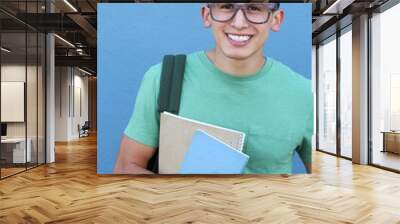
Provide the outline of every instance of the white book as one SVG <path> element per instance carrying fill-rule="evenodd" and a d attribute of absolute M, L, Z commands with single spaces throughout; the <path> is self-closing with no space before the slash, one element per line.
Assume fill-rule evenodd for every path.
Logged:
<path fill-rule="evenodd" d="M 209 124 L 186 118 L 166 112 L 162 112 L 160 116 L 159 161 L 159 174 L 178 174 L 181 167 L 181 164 L 192 140 L 193 135 L 197 129 L 203 130 L 226 144 L 239 151 L 242 151 L 245 137 L 245 133 L 234 130 L 221 127 L 215 125 Z"/>

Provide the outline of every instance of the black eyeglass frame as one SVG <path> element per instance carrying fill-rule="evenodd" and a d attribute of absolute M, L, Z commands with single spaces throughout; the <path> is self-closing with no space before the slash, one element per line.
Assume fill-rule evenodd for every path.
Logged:
<path fill-rule="evenodd" d="M 279 3 L 275 3 L 275 5 L 272 9 L 268 7 L 267 8 L 267 9 L 269 12 L 268 16 L 266 20 L 262 22 L 255 22 L 250 20 L 247 15 L 245 7 L 247 7 L 248 4 L 255 4 L 253 3 L 248 3 L 241 5 L 238 6 L 237 4 L 231 3 L 235 5 L 235 10 L 231 17 L 229 19 L 223 20 L 219 20 L 215 18 L 211 9 L 214 4 L 218 4 L 216 3 L 209 3 L 206 5 L 210 10 L 210 14 L 212 19 L 217 22 L 227 22 L 231 20 L 235 17 L 239 10 L 241 10 L 244 16 L 249 23 L 256 24 L 264 24 L 268 22 L 270 20 L 272 13 L 279 9 Z M 260 4 L 259 2 L 258 4 Z"/>

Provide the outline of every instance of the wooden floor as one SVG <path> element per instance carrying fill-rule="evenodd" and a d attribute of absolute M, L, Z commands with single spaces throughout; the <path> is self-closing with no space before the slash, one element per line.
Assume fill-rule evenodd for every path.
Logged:
<path fill-rule="evenodd" d="M 400 170 L 400 154 L 397 154 L 389 152 L 383 152 L 376 150 L 373 155 L 373 163 L 379 165 L 393 169 L 398 170 Z"/>
<path fill-rule="evenodd" d="M 2 178 L 5 177 L 21 172 L 26 170 L 25 167 L 23 168 L 1 168 L 1 176 Z"/>
<path fill-rule="evenodd" d="M 386 223 L 400 223 L 400 175 L 368 166 L 352 165 L 350 161 L 336 158 L 319 152 L 314 154 L 314 173 L 310 175 L 296 175 L 288 177 L 262 175 L 217 177 L 213 176 L 170 177 L 138 176 L 100 176 L 96 174 L 96 138 L 90 137 L 67 144 L 58 144 L 56 148 L 56 163 L 39 167 L 0 181 L 0 223 L 178 223 Z"/>
<path fill-rule="evenodd" d="M 36 165 L 38 164 L 30 164 L 28 163 L 26 168 L 24 164 L 20 165 L 19 163 L 18 167 L 5 167 L 7 168 L 2 167 L 0 171 L 1 171 L 1 178 L 5 178 L 12 175 L 22 172 L 28 169 L 32 169 L 38 166 Z"/>

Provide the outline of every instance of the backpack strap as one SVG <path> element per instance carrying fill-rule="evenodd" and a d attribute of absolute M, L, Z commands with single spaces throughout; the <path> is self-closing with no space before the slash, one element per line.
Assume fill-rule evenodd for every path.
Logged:
<path fill-rule="evenodd" d="M 186 59 L 186 55 L 165 55 L 163 59 L 162 69 L 160 81 L 160 86 L 158 98 L 158 112 L 161 113 L 165 111 L 175 114 L 179 113 L 180 102 L 181 96 L 182 86 L 185 68 Z M 158 173 L 158 156 L 159 152 L 157 147 L 157 151 L 149 161 L 148 164 L 147 169 L 155 173 Z"/>
<path fill-rule="evenodd" d="M 158 112 L 160 113 L 166 111 L 175 114 L 179 114 L 180 99 L 184 74 L 186 58 L 186 55 L 175 55 L 177 56 L 170 55 L 166 55 L 163 60 L 162 71 L 160 81 L 160 88 L 158 98 Z"/>
<path fill-rule="evenodd" d="M 173 73 L 175 56 L 171 55 L 165 55 L 163 59 L 161 75 L 158 99 L 158 112 L 160 113 L 168 110 L 170 92 Z"/>
<path fill-rule="evenodd" d="M 170 92 L 169 99 L 168 112 L 175 114 L 179 113 L 180 102 L 181 98 L 182 85 L 184 76 L 186 57 L 186 55 L 177 55 L 175 56 L 173 73 Z"/>

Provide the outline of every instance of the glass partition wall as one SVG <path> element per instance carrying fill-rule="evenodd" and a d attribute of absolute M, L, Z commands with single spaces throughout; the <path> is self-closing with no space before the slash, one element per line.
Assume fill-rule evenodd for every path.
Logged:
<path fill-rule="evenodd" d="M 0 43 L 1 49 L 0 64 L 1 68 L 0 78 L 1 84 L 0 88 L 1 92 L 0 103 L 1 138 L 0 151 L 0 179 L 4 178 L 37 166 L 41 164 L 45 163 L 45 69 L 45 34 L 22 22 L 17 20 L 13 15 L 0 10 Z M 41 1 L 18 1 L 19 13 L 36 13 L 43 10 Z M 12 26 L 6 25 L 12 22 Z M 16 16 L 21 15 L 17 12 Z"/>
<path fill-rule="evenodd" d="M 26 145 L 26 108 L 25 104 L 26 86 L 26 40 L 26 35 L 23 31 L 19 33 L 1 33 L 1 40 L 2 51 L 1 62 L 1 109 L 1 120 L 2 132 L 0 148 L 1 152 L 1 178 L 26 170 L 26 163 L 25 161 L 30 162 L 30 151 L 25 149 L 31 145 Z"/>

